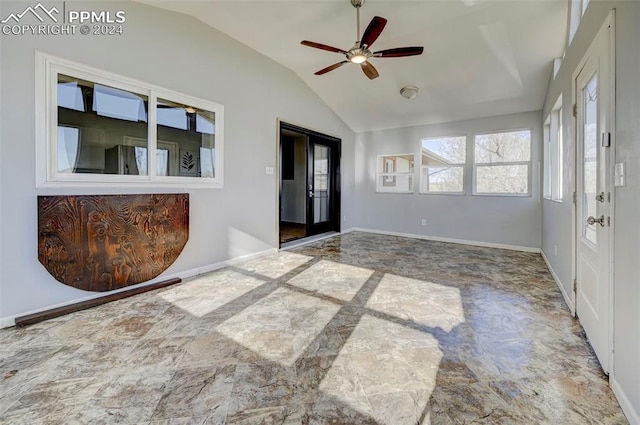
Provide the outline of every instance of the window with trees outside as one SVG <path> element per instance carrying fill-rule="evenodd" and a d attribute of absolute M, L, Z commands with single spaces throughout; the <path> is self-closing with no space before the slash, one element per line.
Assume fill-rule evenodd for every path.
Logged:
<path fill-rule="evenodd" d="M 563 144 L 562 109 L 556 108 L 550 114 L 545 121 L 544 130 L 544 147 L 543 176 L 543 193 L 545 199 L 561 202 L 563 198 L 562 188 L 563 186 Z"/>
<path fill-rule="evenodd" d="M 474 141 L 474 194 L 483 195 L 494 195 L 525 196 L 529 195 L 530 166 L 531 158 L 531 130 L 518 130 L 476 135 Z"/>
<path fill-rule="evenodd" d="M 449 137 L 422 139 L 421 155 L 420 193 L 439 193 L 460 194 L 464 193 L 464 169 L 466 161 L 466 136 L 459 137 Z"/>
<path fill-rule="evenodd" d="M 39 79 L 39 95 L 43 95 L 42 109 L 38 115 L 38 185 L 102 185 L 106 184 L 173 185 L 204 187 L 222 187 L 223 107 L 215 103 L 174 92 L 79 64 L 38 53 Z"/>
<path fill-rule="evenodd" d="M 413 193 L 414 163 L 414 154 L 397 154 L 395 155 L 379 155 L 377 158 L 377 180 L 376 191 L 390 193 Z"/>

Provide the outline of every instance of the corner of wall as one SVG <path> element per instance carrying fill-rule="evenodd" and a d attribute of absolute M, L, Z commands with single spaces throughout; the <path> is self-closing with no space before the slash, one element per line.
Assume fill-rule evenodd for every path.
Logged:
<path fill-rule="evenodd" d="M 571 315 L 575 317 L 575 303 L 573 297 L 570 297 L 560 279 L 556 273 L 550 262 L 543 249 L 540 250 L 541 254 L 546 264 L 546 265 L 564 298 L 565 302 L 567 305 L 571 313 Z"/>

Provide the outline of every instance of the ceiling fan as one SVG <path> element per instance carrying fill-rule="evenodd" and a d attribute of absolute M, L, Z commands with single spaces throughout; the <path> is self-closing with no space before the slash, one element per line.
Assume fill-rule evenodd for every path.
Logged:
<path fill-rule="evenodd" d="M 374 79 L 379 76 L 378 71 L 368 60 L 373 57 L 399 57 L 419 55 L 423 53 L 423 47 L 405 47 L 388 49 L 372 52 L 369 48 L 381 34 L 387 22 L 385 18 L 375 16 L 371 21 L 360 38 L 360 9 L 366 0 L 350 0 L 352 6 L 356 8 L 357 12 L 357 38 L 359 38 L 351 49 L 346 51 L 332 46 L 305 40 L 301 42 L 302 45 L 345 55 L 347 60 L 331 65 L 314 73 L 316 75 L 322 75 L 336 69 L 349 62 L 359 64 L 365 75 L 370 79 Z"/>

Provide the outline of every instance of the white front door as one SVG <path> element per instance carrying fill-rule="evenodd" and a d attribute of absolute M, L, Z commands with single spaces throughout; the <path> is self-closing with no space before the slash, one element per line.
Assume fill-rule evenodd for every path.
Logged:
<path fill-rule="evenodd" d="M 611 318 L 611 280 L 610 275 L 611 253 L 610 228 L 611 210 L 611 173 L 610 156 L 612 140 L 612 62 L 611 57 L 612 17 L 611 15 L 594 40 L 583 61 L 583 66 L 575 78 L 575 90 L 577 110 L 577 183 L 576 275 L 577 279 L 576 308 L 578 317 L 605 372 L 609 372 L 611 352 L 610 322 Z"/>

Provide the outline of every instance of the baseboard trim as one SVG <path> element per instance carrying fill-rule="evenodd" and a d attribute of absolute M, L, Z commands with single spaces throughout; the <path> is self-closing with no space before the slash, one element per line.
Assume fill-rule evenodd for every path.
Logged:
<path fill-rule="evenodd" d="M 631 402 L 624 391 L 619 384 L 612 373 L 610 376 L 610 385 L 627 419 L 631 425 L 640 425 L 640 415 L 634 408 Z"/>
<path fill-rule="evenodd" d="M 363 228 L 354 228 L 349 231 L 355 231 L 378 234 L 386 235 L 433 241 L 475 246 L 511 250 L 535 253 L 539 253 L 541 252 L 540 248 L 495 243 L 476 241 L 464 240 L 423 235 L 371 229 Z"/>
<path fill-rule="evenodd" d="M 15 317 L 18 317 L 16 316 L 12 317 L 8 317 L 0 318 L 0 329 L 6 328 L 10 327 L 15 326 Z"/>
<path fill-rule="evenodd" d="M 88 309 L 115 301 L 120 300 L 140 294 L 158 289 L 164 288 L 181 282 L 181 279 L 176 278 L 137 288 L 129 288 L 125 291 L 107 295 L 83 302 L 70 304 L 64 307 L 46 310 L 39 313 L 17 317 L 14 324 L 19 327 L 30 325 L 72 313 Z"/>
<path fill-rule="evenodd" d="M 575 304 L 574 300 L 570 297 L 563 286 L 561 281 L 555 272 L 553 268 L 544 251 L 541 249 L 541 255 L 545 262 L 547 267 L 555 281 L 562 294 L 565 301 L 573 317 L 575 317 Z"/>
<path fill-rule="evenodd" d="M 227 266 L 236 264 L 240 262 L 245 261 L 264 256 L 277 253 L 279 251 L 275 248 L 271 248 L 266 250 L 238 257 L 224 261 L 163 276 L 162 275 L 151 281 L 138 285 L 122 288 L 120 290 L 109 292 L 108 295 L 113 295 L 122 292 L 134 289 L 139 289 L 156 284 L 161 281 L 175 279 L 186 279 L 217 270 Z M 53 305 L 4 317 L 0 317 L 0 329 L 15 326 L 17 317 L 34 315 L 45 312 L 50 310 L 63 308 L 75 304 L 88 302 L 105 296 L 105 293 L 97 293 L 84 297 Z"/>

